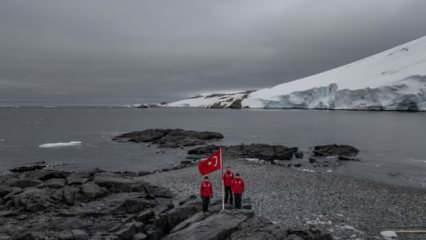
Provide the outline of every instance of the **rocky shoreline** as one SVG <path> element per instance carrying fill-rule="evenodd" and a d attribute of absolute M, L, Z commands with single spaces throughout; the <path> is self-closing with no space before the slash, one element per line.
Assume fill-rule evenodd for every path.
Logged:
<path fill-rule="evenodd" d="M 182 161 L 173 167 L 155 171 L 169 171 L 191 166 L 201 159 L 222 148 L 224 156 L 234 158 L 246 159 L 250 161 L 263 162 L 286 167 L 294 167 L 298 168 L 303 166 L 309 168 L 320 168 L 337 167 L 341 166 L 343 161 L 361 161 L 357 157 L 360 151 L 355 147 L 348 145 L 340 145 L 336 144 L 315 146 L 308 151 L 303 151 L 296 147 L 290 147 L 283 145 L 274 145 L 257 143 L 253 144 L 225 145 L 211 144 L 224 138 L 222 133 L 207 131 L 199 131 L 179 129 L 146 129 L 141 131 L 135 131 L 126 133 L 113 137 L 112 141 L 121 142 L 145 143 L 149 146 L 154 145 L 160 148 L 190 148 L 187 152 L 187 159 Z"/>
<path fill-rule="evenodd" d="M 337 174 L 333 174 L 336 169 L 347 161 L 361 161 L 358 157 L 360 150 L 352 146 L 335 144 L 314 146 L 307 150 L 281 145 L 255 144 L 225 145 L 206 144 L 187 149 L 188 158 L 172 168 L 155 171 L 143 177 L 146 181 L 168 187 L 178 196 L 182 197 L 197 191 L 200 178 L 195 166 L 198 160 L 207 156 L 222 146 L 226 163 L 241 174 L 247 181 L 248 189 L 245 196 L 251 200 L 255 214 L 291 228 L 300 228 L 305 229 L 314 226 L 325 232 L 330 232 L 335 239 L 381 239 L 380 232 L 388 229 L 421 226 L 426 222 L 426 192 L 422 189 L 414 189 L 378 183 L 368 180 L 342 176 Z M 219 177 L 214 173 L 212 177 L 215 186 L 220 186 Z M 418 236 L 405 235 L 398 239 L 417 239 Z M 217 201 L 221 197 L 220 189 L 215 189 Z"/>
<path fill-rule="evenodd" d="M 139 173 L 128 172 L 124 173 L 107 172 L 98 169 L 84 172 L 70 172 L 45 168 L 40 162 L 34 165 L 12 169 L 11 173 L 0 177 L 0 239 L 27 240 L 52 239 L 67 240 L 104 239 L 144 240 L 171 239 L 204 239 L 209 240 L 230 239 L 234 240 L 243 239 L 288 239 L 327 240 L 332 239 L 331 235 L 314 228 L 288 228 L 283 225 L 274 224 L 269 220 L 254 215 L 253 210 L 229 210 L 221 211 L 221 203 L 213 203 L 209 213 L 202 214 L 199 199 L 191 193 L 181 198 L 167 189 L 147 182 L 141 178 Z M 250 204 L 246 208 L 251 209 Z"/>
<path fill-rule="evenodd" d="M 315 171 L 307 171 L 303 168 L 296 168 L 278 167 L 272 164 L 261 164 L 240 159 L 226 158 L 226 163 L 241 174 L 246 181 L 247 191 L 244 198 L 251 201 L 255 214 L 290 228 L 297 228 L 308 229 L 313 226 L 331 234 L 334 239 L 355 240 L 361 240 L 368 239 L 381 240 L 380 232 L 388 229 L 422 227 L 426 221 L 426 189 L 401 187 L 385 184 L 363 179 L 357 179 L 315 169 Z M 170 171 L 159 172 L 142 177 L 145 181 L 167 187 L 175 194 L 182 197 L 198 190 L 200 177 L 195 166 Z M 414 235 L 406 234 L 397 239 L 422 239 L 423 235 Z M 220 186 L 219 174 L 212 174 L 213 186 Z M 221 199 L 221 189 L 218 187 L 214 188 L 216 200 Z"/>
<path fill-rule="evenodd" d="M 340 239 L 381 239 L 379 232 L 390 228 L 420 226 L 426 222 L 426 192 L 421 189 L 404 188 L 331 174 L 329 170 L 345 161 L 358 160 L 359 149 L 348 145 L 325 145 L 313 147 L 307 151 L 281 145 L 256 144 L 224 146 L 211 144 L 223 138 L 223 134 L 211 132 L 198 132 L 179 129 L 150 129 L 121 135 L 114 141 L 137 142 L 172 148 L 187 148 L 188 158 L 173 167 L 149 172 L 114 172 L 97 169 L 81 172 L 65 171 L 51 168 L 44 162 L 14 168 L 6 175 L 0 177 L 0 239 L 51 239 L 72 240 L 83 239 L 223 239 L 227 240 L 250 239 L 317 240 Z M 240 211 L 229 209 L 220 212 L 221 191 L 218 173 L 212 174 L 215 196 L 211 210 L 208 214 L 200 214 L 200 200 L 192 194 L 198 194 L 200 177 L 196 168 L 197 161 L 217 150 L 219 146 L 224 149 L 226 163 L 246 179 L 247 185 L 244 201 L 245 209 Z M 192 142 L 187 146 L 178 143 L 183 139 L 190 139 L 183 142 Z"/>

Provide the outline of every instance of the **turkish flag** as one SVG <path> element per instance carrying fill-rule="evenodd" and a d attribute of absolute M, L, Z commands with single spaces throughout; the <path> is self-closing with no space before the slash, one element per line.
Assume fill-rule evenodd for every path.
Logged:
<path fill-rule="evenodd" d="M 220 148 L 219 150 L 212 154 L 209 158 L 199 161 L 198 168 L 201 175 L 206 175 L 222 168 L 222 153 Z"/>

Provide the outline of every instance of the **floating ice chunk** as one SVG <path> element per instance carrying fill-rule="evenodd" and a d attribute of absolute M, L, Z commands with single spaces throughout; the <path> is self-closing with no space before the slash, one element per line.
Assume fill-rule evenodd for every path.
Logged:
<path fill-rule="evenodd" d="M 51 148 L 64 147 L 79 146 L 83 143 L 80 141 L 71 141 L 69 142 L 63 142 L 51 143 L 47 143 L 39 145 L 40 148 Z"/>

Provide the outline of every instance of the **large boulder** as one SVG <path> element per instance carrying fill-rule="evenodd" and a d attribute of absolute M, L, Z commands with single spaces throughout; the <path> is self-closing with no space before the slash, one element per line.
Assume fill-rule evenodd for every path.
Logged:
<path fill-rule="evenodd" d="M 143 183 L 139 182 L 136 186 L 141 185 L 143 186 L 147 195 L 151 197 L 158 198 L 173 198 L 174 195 L 173 194 L 169 189 L 162 187 L 154 185 L 147 183 Z"/>
<path fill-rule="evenodd" d="M 80 190 L 78 187 L 72 186 L 65 186 L 63 189 L 63 199 L 66 204 L 73 205 L 79 198 L 80 200 L 79 193 L 80 195 Z"/>
<path fill-rule="evenodd" d="M 65 179 L 61 178 L 52 178 L 44 182 L 42 186 L 44 187 L 53 188 L 59 188 L 57 189 L 64 187 L 65 185 Z"/>
<path fill-rule="evenodd" d="M 12 192 L 13 188 L 8 186 L 2 185 L 0 185 L 0 198 L 2 198 L 11 192 Z"/>
<path fill-rule="evenodd" d="M 91 199 L 95 199 L 106 195 L 107 194 L 107 190 L 105 188 L 101 187 L 95 183 L 93 182 L 89 182 L 84 184 L 81 186 L 81 192 L 86 198 Z"/>
<path fill-rule="evenodd" d="M 135 183 L 132 179 L 124 177 L 122 177 L 118 175 L 96 175 L 94 179 L 94 183 L 109 190 L 109 191 L 116 192 L 129 192 L 133 189 L 132 188 Z"/>
<path fill-rule="evenodd" d="M 22 208 L 27 211 L 34 212 L 42 210 L 50 206 L 51 205 L 50 201 L 51 201 L 50 197 L 46 189 L 32 188 L 27 188 L 26 190 L 22 192 L 11 197 L 11 200 L 14 206 L 18 208 Z"/>
<path fill-rule="evenodd" d="M 83 172 L 77 172 L 73 173 L 69 174 L 70 175 L 66 177 L 66 181 L 68 185 L 80 185 L 85 183 L 89 181 L 90 177 L 91 177 L 89 173 Z"/>
<path fill-rule="evenodd" d="M 228 211 L 226 210 L 219 213 L 213 215 L 201 221 L 194 223 L 180 231 L 172 233 L 164 238 L 166 240 L 178 240 L 182 239 L 191 240 L 196 240 L 200 239 L 207 240 L 219 240 L 228 238 L 239 226 L 241 224 L 248 219 L 253 216 L 253 212 L 235 211 Z"/>
<path fill-rule="evenodd" d="M 137 199 L 126 199 L 117 209 L 117 211 L 121 212 L 120 211 L 128 213 L 139 213 L 145 210 L 153 207 L 156 205 L 153 201 L 144 199 L 139 199 L 135 198 Z"/>
<path fill-rule="evenodd" d="M 85 240 L 89 239 L 89 236 L 86 231 L 79 229 L 73 229 L 71 232 L 73 236 L 73 239 L 76 240 Z"/>
<path fill-rule="evenodd" d="M 286 229 L 279 225 L 274 225 L 268 220 L 264 218 L 260 217 L 256 217 L 250 219 L 239 226 L 238 230 L 233 233 L 230 237 L 230 239 L 235 240 L 249 240 L 266 239 L 270 240 L 279 239 L 283 239 L 287 234 Z"/>
<path fill-rule="evenodd" d="M 201 210 L 200 206 L 200 202 L 189 202 L 181 206 L 174 208 L 173 208 L 166 212 L 159 215 L 159 216 L 156 220 L 156 224 L 162 231 L 163 232 L 169 232 L 176 226 L 180 223 L 189 218 Z"/>
<path fill-rule="evenodd" d="M 119 240 L 132 240 L 135 235 L 139 232 L 143 230 L 143 224 L 139 222 L 132 222 L 126 224 L 120 229 L 116 232 L 116 234 Z"/>

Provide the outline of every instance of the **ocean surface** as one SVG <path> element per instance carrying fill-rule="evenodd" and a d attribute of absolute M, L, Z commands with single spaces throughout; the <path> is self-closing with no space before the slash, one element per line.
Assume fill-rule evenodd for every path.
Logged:
<path fill-rule="evenodd" d="M 349 162 L 332 173 L 340 174 L 398 185 L 426 188 L 426 113 L 338 111 L 276 110 L 219 110 L 197 109 L 146 109 L 95 107 L 68 107 L 48 108 L 28 107 L 10 108 L 0 108 L 0 171 L 5 171 L 9 168 L 37 161 L 46 161 L 52 165 L 72 169 L 101 168 L 111 170 L 130 170 L 134 171 L 151 170 L 172 166 L 186 157 L 185 151 L 178 149 L 161 149 L 143 144 L 127 143 L 118 143 L 111 141 L 112 137 L 123 132 L 153 128 L 178 128 L 217 131 L 223 133 L 225 137 L 221 144 L 259 143 L 280 144 L 299 147 L 304 151 L 315 145 L 336 143 L 353 145 L 361 150 L 361 162 Z"/>

